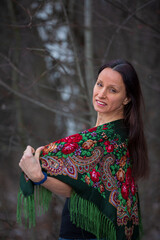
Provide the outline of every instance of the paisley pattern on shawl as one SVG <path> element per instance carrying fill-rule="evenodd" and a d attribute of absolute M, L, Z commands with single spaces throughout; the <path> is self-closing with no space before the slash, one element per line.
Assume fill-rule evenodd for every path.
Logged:
<path fill-rule="evenodd" d="M 128 147 L 127 131 L 123 123 L 123 120 L 118 120 L 113 122 L 89 129 L 46 145 L 40 156 L 41 168 L 46 172 L 48 176 L 54 177 L 70 185 L 79 197 L 91 203 L 93 203 L 98 212 L 102 213 L 106 220 L 108 229 L 109 224 L 114 225 L 113 230 L 115 233 L 114 239 L 122 240 L 125 239 L 130 240 L 135 239 L 139 239 L 139 216 L 138 190 L 132 175 L 132 167 L 129 154 Z M 92 230 L 89 223 L 89 227 L 84 227 L 96 235 L 95 230 Z M 78 218 L 77 212 L 81 210 L 77 207 L 76 218 Z M 75 202 L 71 212 L 73 211 L 76 205 Z M 107 235 L 108 239 L 112 239 L 111 236 Z M 106 235 L 102 233 L 102 235 L 97 235 L 103 237 Z M 73 222 L 77 223 L 73 216 Z M 103 230 L 99 227 L 99 231 Z M 79 225 L 81 221 L 77 224 Z"/>

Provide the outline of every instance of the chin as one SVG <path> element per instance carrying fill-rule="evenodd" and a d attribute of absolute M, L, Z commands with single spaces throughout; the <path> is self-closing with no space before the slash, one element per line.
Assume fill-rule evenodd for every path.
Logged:
<path fill-rule="evenodd" d="M 108 112 L 106 111 L 104 111 L 99 109 L 95 109 L 96 112 L 102 114 L 106 114 L 107 116 Z"/>

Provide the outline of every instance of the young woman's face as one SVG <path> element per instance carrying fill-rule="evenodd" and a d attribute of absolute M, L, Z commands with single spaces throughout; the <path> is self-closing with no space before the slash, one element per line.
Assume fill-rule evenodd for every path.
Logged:
<path fill-rule="evenodd" d="M 121 112 L 123 118 L 123 113 L 124 105 L 128 103 L 128 99 L 126 95 L 126 91 L 125 86 L 123 80 L 121 76 L 117 71 L 113 70 L 110 68 L 105 68 L 105 69 L 101 71 L 99 75 L 93 90 L 93 105 L 95 110 L 99 113 L 108 115 L 119 116 Z"/>

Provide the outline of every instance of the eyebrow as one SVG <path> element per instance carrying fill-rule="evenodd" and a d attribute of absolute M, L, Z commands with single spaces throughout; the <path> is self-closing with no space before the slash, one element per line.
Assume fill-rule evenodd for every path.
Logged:
<path fill-rule="evenodd" d="M 122 88 L 118 86 L 113 84 L 110 84 L 109 87 L 114 87 L 119 89 Z M 104 82 L 100 79 L 97 79 L 97 81 Z"/>

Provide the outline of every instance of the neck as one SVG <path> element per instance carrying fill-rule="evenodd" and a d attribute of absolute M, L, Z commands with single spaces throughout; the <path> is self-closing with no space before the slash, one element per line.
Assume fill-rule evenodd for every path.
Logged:
<path fill-rule="evenodd" d="M 115 115 L 116 116 L 112 115 L 107 115 L 107 116 L 100 113 L 98 113 L 97 117 L 96 126 L 102 125 L 106 123 L 107 123 L 121 119 L 125 118 L 124 117 L 123 114 Z"/>

